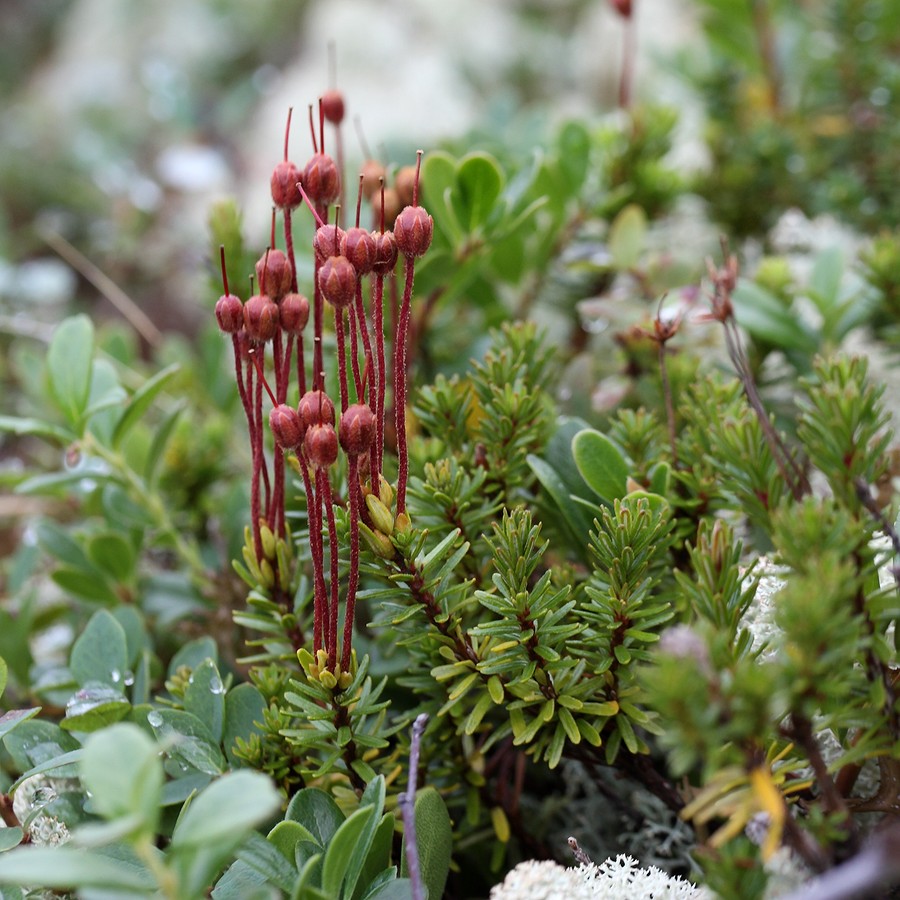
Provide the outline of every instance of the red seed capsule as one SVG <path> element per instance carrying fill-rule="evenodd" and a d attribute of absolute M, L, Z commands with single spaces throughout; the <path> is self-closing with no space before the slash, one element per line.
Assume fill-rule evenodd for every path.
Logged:
<path fill-rule="evenodd" d="M 243 310 L 243 305 L 239 297 L 232 294 L 225 294 L 220 297 L 215 306 L 215 313 L 218 324 L 221 330 L 226 333 L 238 333 L 244 325 Z"/>
<path fill-rule="evenodd" d="M 433 235 L 433 219 L 422 206 L 406 206 L 398 216 L 394 224 L 394 231 L 399 252 L 408 257 L 419 257 L 426 253 L 431 243 Z"/>
<path fill-rule="evenodd" d="M 278 249 L 269 249 L 260 257 L 255 266 L 257 280 L 261 288 L 276 302 L 282 299 L 290 290 L 293 277 L 292 268 L 288 259 L 284 252 Z"/>
<path fill-rule="evenodd" d="M 367 231 L 358 227 L 348 229 L 343 239 L 341 253 L 351 262 L 359 276 L 368 274 L 372 270 L 376 260 L 377 247 L 373 236 Z"/>
<path fill-rule="evenodd" d="M 330 155 L 319 152 L 313 155 L 306 165 L 300 179 L 307 194 L 314 203 L 323 206 L 329 205 L 338 198 L 340 191 L 340 177 L 335 161 Z"/>
<path fill-rule="evenodd" d="M 379 275 L 387 275 L 394 270 L 399 254 L 396 239 L 392 231 L 379 232 L 375 230 L 372 234 L 376 244 L 376 259 L 372 270 Z"/>
<path fill-rule="evenodd" d="M 309 319 L 310 304 L 306 297 L 298 293 L 288 293 L 282 299 L 279 305 L 279 316 L 281 326 L 285 332 L 296 336 L 301 334 Z"/>
<path fill-rule="evenodd" d="M 335 407 L 329 396 L 323 390 L 309 390 L 301 398 L 298 405 L 298 414 L 304 429 L 317 425 L 328 424 L 333 426 L 335 421 Z"/>
<path fill-rule="evenodd" d="M 297 185 L 301 178 L 300 172 L 296 165 L 288 160 L 284 160 L 276 165 L 270 180 L 271 193 L 274 205 L 280 209 L 294 209 L 303 201 Z"/>
<path fill-rule="evenodd" d="M 279 322 L 279 312 L 277 304 L 268 296 L 263 294 L 258 294 L 249 298 L 243 309 L 244 326 L 250 339 L 256 343 L 265 343 L 273 338 L 277 330 Z"/>
<path fill-rule="evenodd" d="M 325 92 L 321 97 L 322 109 L 325 119 L 338 126 L 344 118 L 345 108 L 343 96 L 339 91 L 333 89 Z"/>
<path fill-rule="evenodd" d="M 367 453 L 375 436 L 375 417 L 369 405 L 359 403 L 349 406 L 342 415 L 340 423 L 340 445 L 349 456 L 357 456 Z"/>
<path fill-rule="evenodd" d="M 303 446 L 305 454 L 311 465 L 316 468 L 327 468 L 335 463 L 338 453 L 338 438 L 333 426 L 329 424 L 317 424 L 307 428 L 303 441 Z"/>
<path fill-rule="evenodd" d="M 347 258 L 341 255 L 329 257 L 321 266 L 318 273 L 318 285 L 325 299 L 335 307 L 341 309 L 347 307 L 355 298 L 357 282 L 357 274 L 355 269 Z"/>
<path fill-rule="evenodd" d="M 277 444 L 284 449 L 296 449 L 303 441 L 303 430 L 299 414 L 294 408 L 285 404 L 280 404 L 272 408 L 269 417 L 269 424 Z"/>
<path fill-rule="evenodd" d="M 320 263 L 331 256 L 340 254 L 340 247 L 345 235 L 344 230 L 335 224 L 326 224 L 317 228 L 313 238 L 313 245 L 316 257 Z"/>

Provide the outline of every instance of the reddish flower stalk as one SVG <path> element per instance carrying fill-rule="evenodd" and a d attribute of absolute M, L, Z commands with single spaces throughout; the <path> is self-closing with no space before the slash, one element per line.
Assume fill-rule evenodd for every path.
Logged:
<path fill-rule="evenodd" d="M 355 604 L 359 578 L 359 533 L 360 493 L 358 456 L 354 454 L 348 457 L 349 532 L 350 540 L 350 564 L 344 618 L 343 641 L 339 667 L 349 672 L 351 663 L 352 636 L 355 613 Z"/>

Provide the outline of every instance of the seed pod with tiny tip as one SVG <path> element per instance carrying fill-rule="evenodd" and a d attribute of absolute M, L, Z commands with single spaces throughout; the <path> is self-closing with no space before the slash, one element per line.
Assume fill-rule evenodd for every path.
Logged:
<path fill-rule="evenodd" d="M 271 177 L 270 184 L 273 202 L 276 207 L 283 210 L 296 208 L 302 201 L 302 197 L 297 186 L 301 176 L 297 166 L 286 159 L 276 165 Z"/>
<path fill-rule="evenodd" d="M 280 404 L 272 408 L 269 417 L 269 424 L 277 444 L 284 449 L 296 449 L 301 445 L 303 438 L 303 429 L 300 417 L 296 409 L 286 404 Z"/>
<path fill-rule="evenodd" d="M 335 408 L 332 400 L 323 390 L 309 390 L 301 398 L 298 405 L 298 412 L 304 430 L 314 425 L 328 424 L 333 426 L 335 422 Z"/>
<path fill-rule="evenodd" d="M 225 294 L 220 297 L 215 306 L 215 315 L 220 328 L 223 332 L 233 334 L 240 331 L 244 324 L 243 313 L 243 305 L 239 297 L 232 294 Z"/>
<path fill-rule="evenodd" d="M 362 165 L 360 172 L 362 179 L 362 193 L 366 200 L 373 202 L 377 196 L 383 179 L 386 173 L 384 165 L 377 161 L 369 159 L 365 161 Z"/>
<path fill-rule="evenodd" d="M 255 269 L 258 283 L 273 300 L 277 302 L 290 290 L 293 276 L 292 267 L 285 253 L 278 249 L 273 248 L 266 251 L 256 262 Z"/>
<path fill-rule="evenodd" d="M 322 96 L 321 100 L 324 117 L 333 124 L 339 125 L 344 118 L 345 108 L 343 96 L 339 91 L 332 89 L 325 92 Z"/>
<path fill-rule="evenodd" d="M 296 336 L 301 334 L 309 319 L 310 304 L 306 297 L 298 293 L 288 293 L 282 299 L 279 305 L 280 309 L 280 323 L 285 332 Z"/>
<path fill-rule="evenodd" d="M 311 465 L 316 469 L 326 468 L 336 463 L 338 452 L 338 439 L 337 434 L 333 426 L 329 424 L 315 424 L 307 429 L 303 441 L 304 452 Z"/>
<path fill-rule="evenodd" d="M 414 165 L 408 165 L 400 168 L 397 172 L 394 179 L 394 187 L 396 190 L 402 206 L 413 205 L 417 175 L 417 167 Z"/>
<path fill-rule="evenodd" d="M 375 435 L 375 418 L 371 408 L 366 404 L 358 403 L 349 406 L 342 415 L 340 422 L 340 445 L 349 456 L 359 456 L 368 452 Z"/>
<path fill-rule="evenodd" d="M 344 230 L 335 224 L 326 224 L 318 227 L 313 238 L 313 248 L 318 261 L 322 262 L 329 257 L 340 253 L 341 245 L 345 236 Z"/>
<path fill-rule="evenodd" d="M 426 253 L 432 241 L 434 224 L 432 216 L 421 206 L 406 206 L 398 216 L 394 224 L 394 232 L 399 252 L 408 257 L 420 257 Z"/>
<path fill-rule="evenodd" d="M 327 206 L 332 203 L 338 198 L 340 191 L 340 179 L 336 163 L 330 155 L 320 152 L 313 155 L 306 165 L 300 179 L 304 189 L 313 202 L 322 206 Z"/>
<path fill-rule="evenodd" d="M 320 267 L 317 278 L 319 288 L 326 300 L 338 309 L 343 309 L 353 302 L 356 293 L 357 279 L 356 270 L 347 258 L 341 255 L 329 257 Z"/>
<path fill-rule="evenodd" d="M 399 253 L 395 237 L 392 231 L 379 232 L 375 230 L 372 235 L 376 245 L 376 258 L 373 267 L 375 274 L 384 276 L 390 274 L 395 268 Z"/>
<path fill-rule="evenodd" d="M 273 338 L 277 330 L 279 322 L 279 312 L 277 304 L 268 296 L 264 294 L 258 294 L 249 298 L 243 309 L 244 325 L 249 338 L 256 343 L 266 343 Z"/>
<path fill-rule="evenodd" d="M 365 275 L 372 271 L 376 258 L 377 247 L 373 236 L 367 231 L 358 227 L 351 227 L 345 234 L 342 243 L 342 254 L 349 259 L 359 276 Z"/>

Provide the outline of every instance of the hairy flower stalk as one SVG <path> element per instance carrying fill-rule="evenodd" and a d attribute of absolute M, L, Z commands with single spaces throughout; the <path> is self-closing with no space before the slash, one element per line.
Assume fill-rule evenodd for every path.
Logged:
<path fill-rule="evenodd" d="M 355 222 L 346 232 L 338 224 L 339 206 L 328 216 L 340 195 L 340 171 L 324 147 L 324 119 L 338 125 L 344 114 L 335 96 L 320 99 L 317 135 L 310 106 L 310 129 L 314 154 L 301 170 L 287 158 L 291 113 L 285 129 L 283 157 L 273 170 L 270 185 L 274 207 L 269 247 L 255 264 L 259 292 L 244 303 L 229 292 L 221 249 L 224 293 L 215 307 L 220 329 L 232 338 L 238 391 L 247 421 L 252 464 L 250 497 L 251 524 L 244 553 L 244 579 L 282 610 L 278 619 L 296 651 L 306 651 L 295 605 L 300 581 L 297 561 L 284 548 L 289 543 L 286 464 L 302 478 L 308 526 L 307 560 L 311 567 L 313 666 L 309 673 L 329 689 L 345 684 L 355 666 L 352 645 L 356 597 L 360 578 L 361 530 L 378 554 L 391 555 L 395 518 L 404 512 L 408 465 L 405 419 L 408 333 L 410 325 L 415 259 L 427 252 L 433 229 L 432 219 L 417 202 L 421 151 L 412 177 L 412 203 L 397 216 L 394 231 L 386 228 L 383 178 L 378 193 L 380 230 L 371 232 L 360 227 L 364 177 L 360 176 Z M 398 297 L 395 268 L 399 253 L 405 258 L 405 278 L 393 338 L 393 401 L 398 429 L 397 491 L 383 479 L 387 372 L 383 303 L 385 282 Z M 300 290 L 294 256 L 293 211 L 305 203 L 317 225 L 312 242 L 314 272 L 310 303 Z M 325 303 L 333 308 L 334 358 L 325 360 Z M 347 487 L 337 480 L 339 454 L 346 456 Z M 350 561 L 343 584 L 340 562 L 345 545 Z M 280 211 L 283 250 L 276 246 L 276 217 Z M 264 421 L 274 437 L 274 448 L 267 450 Z M 347 518 L 339 522 L 335 505 L 346 507 Z M 312 324 L 312 354 L 303 336 Z M 264 413 L 264 391 L 273 404 L 267 417 Z M 335 401 L 326 392 L 326 379 L 335 391 Z"/>

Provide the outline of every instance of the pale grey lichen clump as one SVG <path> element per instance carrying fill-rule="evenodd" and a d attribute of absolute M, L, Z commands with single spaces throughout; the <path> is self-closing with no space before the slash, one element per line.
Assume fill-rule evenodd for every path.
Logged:
<path fill-rule="evenodd" d="M 698 887 L 679 877 L 670 875 L 654 866 L 642 868 L 635 858 L 621 854 L 598 865 L 592 863 L 568 868 L 551 861 L 527 861 L 519 864 L 507 876 L 503 883 L 494 887 L 489 900 L 582 900 L 586 898 L 609 900 L 694 900 L 711 900 L 714 896 L 706 888 Z"/>

